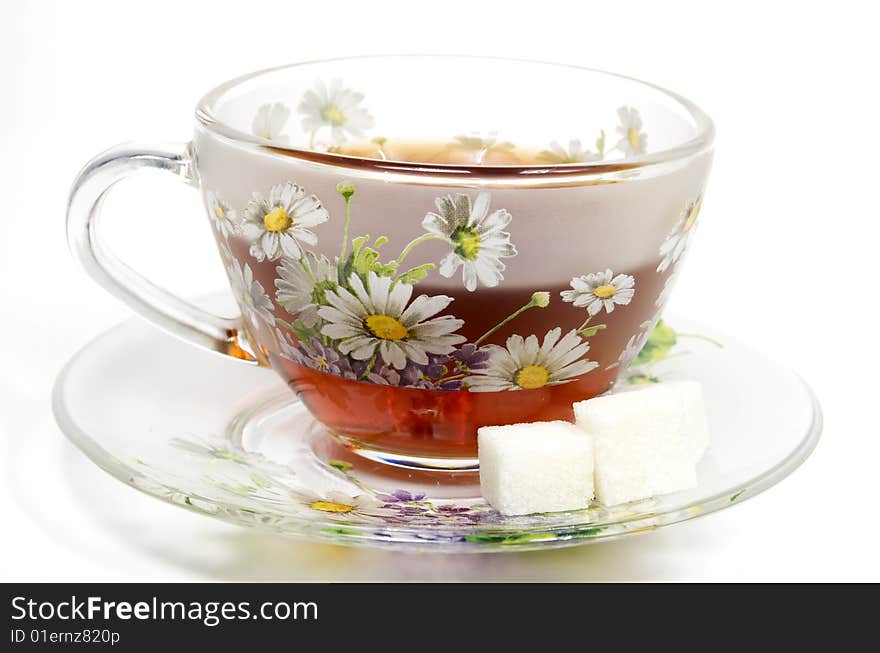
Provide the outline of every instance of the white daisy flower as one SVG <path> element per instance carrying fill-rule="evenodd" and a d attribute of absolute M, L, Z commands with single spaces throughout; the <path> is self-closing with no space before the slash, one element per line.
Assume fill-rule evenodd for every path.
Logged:
<path fill-rule="evenodd" d="M 274 307 L 263 287 L 254 277 L 253 272 L 247 262 L 243 269 L 238 261 L 233 258 L 232 265 L 227 267 L 227 272 L 235 298 L 253 326 L 259 325 L 255 318 L 258 316 L 274 327 L 275 319 L 272 313 Z"/>
<path fill-rule="evenodd" d="M 221 259 L 223 263 L 224 267 L 230 264 L 234 258 L 234 256 L 232 252 L 227 238 L 221 234 L 216 240 Z"/>
<path fill-rule="evenodd" d="M 328 87 L 321 79 L 316 82 L 314 89 L 306 92 L 298 108 L 298 112 L 303 115 L 302 126 L 305 131 L 311 132 L 325 126 L 330 127 L 333 138 L 337 141 L 342 141 L 349 135 L 353 137 L 362 137 L 365 131 L 373 127 L 374 119 L 365 109 L 359 106 L 365 95 L 342 87 L 341 79 L 333 79 Z"/>
<path fill-rule="evenodd" d="M 625 370 L 637 356 L 644 347 L 650 335 L 652 329 L 648 329 L 631 337 L 616 362 L 607 367 L 608 370 L 619 367 Z"/>
<path fill-rule="evenodd" d="M 604 306 L 607 313 L 613 312 L 615 304 L 624 305 L 629 304 L 635 293 L 634 285 L 636 280 L 631 275 L 621 274 L 614 276 L 609 268 L 602 272 L 593 273 L 573 278 L 570 283 L 573 289 L 560 292 L 563 301 L 572 303 L 576 307 L 586 307 L 589 315 L 594 316 L 600 312 Z"/>
<path fill-rule="evenodd" d="M 315 195 L 306 196 L 303 188 L 291 182 L 282 185 L 275 185 L 270 191 L 268 198 L 263 197 L 260 193 L 254 193 L 246 209 L 240 228 L 242 235 L 251 240 L 250 254 L 259 261 L 266 259 L 274 260 L 283 255 L 298 259 L 302 256 L 299 240 L 313 247 L 317 242 L 317 236 L 309 229 L 330 219 L 329 214 Z"/>
<path fill-rule="evenodd" d="M 307 252 L 302 259 L 283 259 L 281 265 L 276 268 L 279 278 L 275 279 L 276 299 L 290 314 L 298 314 L 298 318 L 307 326 L 314 326 L 319 322 L 318 307 L 327 304 L 325 293 L 329 290 L 334 292 L 338 287 L 338 262 L 335 258 L 333 262 L 322 255 Z"/>
<path fill-rule="evenodd" d="M 663 307 L 666 303 L 677 280 L 679 272 L 677 268 L 666 279 L 663 289 L 655 302 L 656 307 Z"/>
<path fill-rule="evenodd" d="M 264 104 L 259 107 L 255 116 L 252 122 L 252 133 L 264 139 L 284 143 L 288 142 L 289 138 L 286 134 L 282 133 L 290 116 L 291 112 L 290 108 L 282 103 L 276 103 L 272 104 Z"/>
<path fill-rule="evenodd" d="M 507 141 L 498 141 L 498 131 L 489 131 L 485 137 L 478 133 L 458 136 L 456 138 L 459 147 L 474 154 L 474 159 L 476 163 L 482 163 L 484 159 L 488 154 L 512 152 L 515 148 L 514 143 Z"/>
<path fill-rule="evenodd" d="M 362 494 L 353 496 L 340 491 L 332 490 L 319 494 L 307 489 L 296 491 L 291 494 L 309 509 L 325 513 L 328 518 L 348 520 L 359 518 L 369 521 L 397 515 L 396 511 L 384 508 L 384 503 L 367 494 Z"/>
<path fill-rule="evenodd" d="M 491 353 L 486 369 L 476 370 L 466 379 L 471 391 L 484 392 L 541 388 L 547 386 L 563 384 L 596 368 L 598 363 L 583 358 L 589 349 L 589 343 L 581 339 L 573 329 L 560 339 L 562 329 L 557 327 L 546 334 L 540 346 L 536 335 L 531 335 L 524 339 L 518 335 L 509 336 L 505 348 L 495 345 L 489 345 L 483 348 Z"/>
<path fill-rule="evenodd" d="M 209 191 L 207 194 L 207 203 L 212 222 L 219 233 L 226 238 L 236 230 L 238 219 L 236 211 L 226 202 L 213 192 Z"/>
<path fill-rule="evenodd" d="M 539 155 L 542 159 L 552 163 L 572 163 L 596 161 L 601 159 L 600 155 L 584 148 L 578 139 L 569 140 L 568 150 L 556 141 L 552 141 L 548 150 L 541 151 Z"/>
<path fill-rule="evenodd" d="M 617 112 L 620 124 L 618 125 L 617 132 L 622 136 L 615 147 L 620 150 L 627 156 L 641 154 L 646 151 L 647 139 L 647 134 L 642 131 L 642 121 L 639 113 L 635 108 L 625 106 L 619 108 Z"/>
<path fill-rule="evenodd" d="M 337 349 L 356 360 L 367 360 L 378 354 L 384 363 L 401 371 L 409 360 L 421 365 L 429 364 L 428 354 L 447 354 L 452 352 L 456 345 L 465 341 L 465 337 L 453 333 L 463 325 L 463 321 L 448 315 L 430 319 L 449 305 L 453 298 L 442 295 L 431 297 L 422 294 L 410 303 L 413 285 L 400 283 L 394 284 L 390 277 L 381 277 L 370 271 L 368 278 L 368 290 L 356 273 L 351 275 L 350 282 L 353 293 L 341 286 L 334 291 L 325 291 L 326 300 L 331 305 L 318 308 L 318 315 L 328 322 L 321 330 L 322 334 L 334 339 L 341 339 Z"/>
<path fill-rule="evenodd" d="M 694 200 L 687 203 L 678 220 L 659 248 L 659 252 L 663 258 L 657 268 L 659 272 L 664 271 L 684 254 L 696 226 L 696 221 L 700 211 L 702 200 L 701 194 Z"/>
<path fill-rule="evenodd" d="M 488 287 L 497 286 L 503 278 L 502 271 L 506 268 L 500 259 L 515 256 L 517 252 L 510 240 L 510 234 L 502 230 L 511 222 L 511 215 L 506 209 L 500 209 L 489 214 L 490 192 L 480 192 L 472 206 L 470 197 L 465 194 L 449 195 L 437 198 L 435 202 L 439 213 L 428 212 L 422 222 L 424 230 L 441 237 L 453 246 L 453 251 L 440 262 L 439 271 L 442 276 L 450 278 L 461 265 L 464 285 L 470 291 L 475 291 L 478 281 Z"/>

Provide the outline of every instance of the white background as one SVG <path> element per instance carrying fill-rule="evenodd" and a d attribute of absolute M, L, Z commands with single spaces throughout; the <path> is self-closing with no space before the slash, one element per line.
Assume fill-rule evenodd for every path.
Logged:
<path fill-rule="evenodd" d="M 0 580 L 310 579 L 315 580 L 487 579 L 610 580 L 880 580 L 877 469 L 880 460 L 877 268 L 880 183 L 877 20 L 858 2 L 813 3 L 605 2 L 331 2 L 152 2 L 3 3 L 0 12 L 0 246 L 3 362 L 0 377 L 0 510 L 4 524 L 0 547 Z M 571 550 L 475 558 L 398 555 L 305 544 L 249 532 L 163 505 L 107 477 L 65 441 L 48 411 L 51 382 L 65 360 L 92 337 L 129 314 L 81 273 L 68 255 L 63 235 L 66 195 L 77 169 L 99 150 L 121 141 L 183 141 L 188 139 L 193 107 L 203 92 L 226 79 L 262 67 L 322 57 L 393 52 L 490 54 L 574 63 L 636 76 L 682 92 L 714 117 L 718 132 L 716 161 L 704 207 L 700 237 L 672 300 L 671 311 L 721 327 L 799 371 L 811 383 L 825 408 L 826 430 L 813 458 L 781 485 L 733 509 L 639 538 Z M 189 297 L 223 287 L 222 276 L 195 193 L 162 179 L 127 183 L 106 205 L 116 216 L 118 249 L 159 282 Z M 185 254 L 199 264 L 175 266 L 174 257 Z M 547 120 L 553 120 L 554 98 L 547 98 Z"/>

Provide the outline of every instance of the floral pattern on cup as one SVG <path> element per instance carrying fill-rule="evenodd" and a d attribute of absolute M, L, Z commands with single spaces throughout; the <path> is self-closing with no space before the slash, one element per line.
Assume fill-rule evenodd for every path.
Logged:
<path fill-rule="evenodd" d="M 470 292 L 503 284 L 506 260 L 518 256 L 509 228 L 515 217 L 506 208 L 493 206 L 491 192 L 453 193 L 435 198 L 435 210 L 426 211 L 421 222 L 424 233 L 405 244 L 396 256 L 385 256 L 391 245 L 387 236 L 350 235 L 355 185 L 343 180 L 336 189 L 345 200 L 344 233 L 338 257 L 312 251 L 318 244 L 320 226 L 332 219 L 321 200 L 293 181 L 254 191 L 246 207 L 235 207 L 208 190 L 206 199 L 232 286 L 248 324 L 258 330 L 262 323 L 272 328 L 280 356 L 299 365 L 352 380 L 384 385 L 435 390 L 484 392 L 534 389 L 571 382 L 599 367 L 589 359 L 590 339 L 608 326 L 592 320 L 629 306 L 636 294 L 636 279 L 624 271 L 607 269 L 575 275 L 558 299 L 585 315 L 579 327 L 564 333 L 559 325 L 541 334 L 512 334 L 503 345 L 484 341 L 526 311 L 546 307 L 552 299 L 547 291 L 536 290 L 529 301 L 472 341 L 461 334 L 465 321 L 455 316 L 451 296 L 418 294 L 415 287 L 433 273 L 449 279 L 459 274 L 464 288 Z M 329 85 L 319 81 L 303 98 L 298 109 L 311 140 L 326 130 L 336 143 L 350 136 L 362 136 L 373 124 L 373 117 L 360 105 L 365 97 L 334 80 Z M 601 160 L 615 149 L 628 156 L 645 153 L 647 138 L 638 109 L 625 106 L 618 109 L 618 142 L 609 149 L 602 129 L 591 150 L 575 138 L 564 147 L 555 141 L 540 155 L 553 164 Z M 683 256 L 693 232 L 702 194 L 689 202 L 658 249 L 660 274 L 667 272 L 664 289 L 656 301 L 659 314 L 677 274 L 676 264 Z M 252 125 L 260 137 L 281 141 L 291 112 L 284 104 L 261 105 Z M 247 262 L 235 260 L 227 241 L 232 234 L 245 238 L 251 258 L 276 262 L 275 289 L 262 287 Z M 656 316 L 629 338 L 617 361 L 604 369 L 625 369 L 636 359 L 658 320 Z M 443 241 L 450 249 L 438 261 L 407 268 L 405 262 L 414 249 L 431 240 Z M 492 134 L 460 136 L 456 145 L 485 153 L 514 146 Z"/>
<path fill-rule="evenodd" d="M 684 254 L 697 225 L 697 220 L 702 204 L 702 195 L 700 194 L 693 200 L 687 203 L 677 221 L 660 247 L 659 254 L 663 257 L 657 268 L 657 272 L 663 272 L 680 259 Z"/>
<path fill-rule="evenodd" d="M 510 336 L 503 346 L 483 341 L 526 311 L 547 306 L 552 299 L 547 291 L 535 291 L 529 301 L 472 342 L 459 333 L 465 322 L 449 312 L 451 296 L 417 294 L 414 287 L 434 273 L 450 278 L 461 268 L 461 283 L 470 292 L 480 284 L 490 287 L 503 283 L 505 265 L 502 260 L 518 254 L 507 228 L 514 217 L 503 207 L 490 212 L 491 194 L 484 191 L 473 197 L 463 192 L 436 198 L 437 211 L 427 211 L 421 224 L 426 232 L 406 244 L 395 258 L 385 258 L 381 252 L 390 245 L 387 237 L 348 236 L 351 229 L 351 203 L 357 189 L 345 180 L 337 188 L 346 203 L 344 234 L 339 256 L 329 257 L 304 248 L 318 244 L 318 233 L 311 229 L 331 219 L 320 200 L 293 182 L 275 186 L 265 195 L 257 192 L 242 212 L 212 194 L 207 195 L 222 246 L 230 233 L 250 241 L 249 253 L 257 260 L 277 261 L 274 297 L 255 279 L 249 264 L 233 259 L 227 245 L 228 273 L 248 324 L 257 329 L 261 323 L 273 327 L 279 355 L 299 365 L 352 380 L 392 386 L 438 390 L 483 392 L 532 389 L 567 383 L 599 366 L 588 358 L 589 339 L 607 326 L 591 322 L 599 315 L 627 308 L 637 291 L 634 276 L 608 269 L 572 277 L 570 290 L 560 292 L 560 299 L 586 316 L 579 327 L 564 334 L 559 326 L 540 334 Z M 440 261 L 408 268 L 403 264 L 413 249 L 430 240 L 444 240 L 452 249 Z M 692 229 L 699 198 L 688 206 L 659 251 L 673 256 Z M 646 343 L 657 317 L 631 336 L 616 362 L 608 367 L 626 369 Z M 662 303 L 676 275 L 675 270 L 667 276 L 666 286 L 657 301 Z M 278 317 L 276 305 L 292 316 L 290 320 Z"/>
<path fill-rule="evenodd" d="M 487 287 L 497 286 L 503 279 L 504 264 L 500 259 L 516 256 L 516 249 L 510 241 L 510 234 L 503 230 L 512 220 L 510 213 L 502 208 L 489 214 L 490 192 L 479 192 L 473 204 L 467 194 L 460 193 L 437 198 L 436 202 L 438 213 L 429 212 L 421 224 L 428 234 L 445 240 L 454 250 L 440 261 L 439 274 L 450 279 L 460 266 L 464 285 L 469 292 L 476 290 L 478 282 Z"/>
<path fill-rule="evenodd" d="M 259 107 L 252 121 L 251 130 L 253 134 L 268 141 L 274 141 L 278 143 L 288 143 L 290 139 L 284 131 L 291 113 L 290 108 L 281 102 L 263 104 Z"/>
<path fill-rule="evenodd" d="M 588 358 L 589 339 L 606 325 L 588 325 L 595 315 L 628 305 L 635 293 L 634 277 L 607 270 L 572 278 L 572 291 L 562 292 L 562 300 L 571 303 L 574 310 L 586 309 L 587 318 L 579 328 L 563 334 L 561 327 L 550 328 L 545 334 L 511 335 L 503 346 L 483 342 L 528 310 L 545 308 L 552 300 L 549 291 L 534 291 L 529 301 L 470 343 L 460 332 L 465 322 L 449 312 L 452 296 L 418 294 L 415 286 L 434 273 L 450 278 L 460 269 L 463 288 L 473 292 L 479 284 L 492 288 L 504 282 L 504 259 L 518 254 L 507 228 L 514 218 L 505 208 L 490 209 L 491 193 L 483 191 L 473 197 L 462 192 L 436 198 L 436 212 L 428 211 L 422 221 L 424 233 L 408 242 L 393 259 L 382 256 L 389 243 L 388 237 L 350 236 L 351 204 L 357 189 L 345 180 L 337 186 L 346 204 L 340 255 L 331 258 L 305 248 L 318 244 L 318 233 L 311 229 L 331 219 L 320 200 L 292 182 L 272 187 L 266 195 L 256 191 L 242 213 L 208 194 L 225 218 L 242 216 L 228 232 L 218 229 L 221 242 L 232 232 L 249 242 L 249 253 L 256 261 L 277 261 L 274 299 L 256 278 L 249 264 L 232 259 L 226 269 L 247 323 L 257 330 L 261 322 L 273 328 L 279 355 L 297 364 L 348 379 L 384 385 L 449 391 L 468 390 L 479 392 L 532 389 L 567 383 L 599 366 Z M 440 261 L 407 268 L 404 263 L 415 247 L 432 240 L 444 241 L 451 249 Z M 290 315 L 290 320 L 278 317 L 276 305 Z"/>
<path fill-rule="evenodd" d="M 364 98 L 363 94 L 344 87 L 340 79 L 332 79 L 328 85 L 321 80 L 316 81 L 313 89 L 306 92 L 297 109 L 302 118 L 302 129 L 310 135 L 310 147 L 314 146 L 315 137 L 320 130 L 325 129 L 329 131 L 333 142 L 340 142 L 351 136 L 360 137 L 373 127 L 374 119 L 366 109 L 360 106 Z"/>
<path fill-rule="evenodd" d="M 365 94 L 345 86 L 339 77 L 328 81 L 316 79 L 312 88 L 303 93 L 297 106 L 302 132 L 310 150 L 331 151 L 350 140 L 364 138 L 375 125 L 375 118 L 364 105 Z M 632 106 L 621 106 L 616 110 L 617 124 L 614 129 L 619 138 L 613 146 L 606 145 L 606 130 L 601 128 L 591 150 L 580 138 L 569 139 L 567 146 L 551 140 L 547 148 L 538 152 L 539 160 L 551 164 L 567 164 L 603 161 L 616 151 L 623 157 L 639 156 L 647 151 L 648 136 L 644 129 L 640 112 Z M 511 155 L 516 151 L 516 144 L 501 138 L 497 130 L 456 135 L 450 142 L 450 147 L 467 153 L 474 163 L 480 165 L 494 154 Z M 286 131 L 292 112 L 291 108 L 283 102 L 271 102 L 259 105 L 252 120 L 251 132 L 262 139 L 279 144 L 290 144 L 291 138 Z M 381 153 L 387 139 L 383 137 L 370 138 Z"/>

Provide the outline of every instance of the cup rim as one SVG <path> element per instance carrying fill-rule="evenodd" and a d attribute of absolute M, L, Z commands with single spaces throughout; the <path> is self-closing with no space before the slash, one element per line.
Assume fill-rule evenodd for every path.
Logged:
<path fill-rule="evenodd" d="M 228 140 L 253 145 L 262 149 L 288 155 L 315 163 L 348 168 L 430 175 L 449 175 L 461 177 L 505 177 L 534 178 L 589 176 L 635 170 L 686 158 L 709 150 L 714 143 L 715 130 L 713 121 L 701 108 L 686 98 L 661 86 L 633 77 L 578 65 L 531 59 L 472 55 L 422 54 L 386 54 L 337 57 L 310 60 L 261 69 L 231 79 L 211 89 L 198 102 L 195 113 L 196 121 L 207 130 Z M 681 105 L 693 120 L 697 134 L 685 142 L 657 151 L 615 160 L 568 163 L 543 163 L 520 165 L 498 165 L 443 163 L 424 163 L 377 159 L 333 152 L 322 152 L 280 143 L 269 143 L 264 139 L 231 126 L 216 117 L 213 108 L 218 100 L 231 89 L 260 76 L 303 66 L 350 61 L 401 59 L 411 58 L 472 60 L 541 65 L 595 73 L 639 84 L 659 92 Z"/>

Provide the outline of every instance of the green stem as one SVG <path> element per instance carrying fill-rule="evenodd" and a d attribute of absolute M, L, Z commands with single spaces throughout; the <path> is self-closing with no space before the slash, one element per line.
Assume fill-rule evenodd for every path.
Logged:
<path fill-rule="evenodd" d="M 364 371 L 361 377 L 362 380 L 366 378 L 371 372 L 376 361 L 378 352 L 374 352 L 374 353 L 369 361 L 367 366 Z"/>
<path fill-rule="evenodd" d="M 576 331 L 580 331 L 584 329 L 589 323 L 593 318 L 594 316 L 590 315 L 589 314 L 587 318 L 576 330 Z"/>
<path fill-rule="evenodd" d="M 345 476 L 347 480 L 351 482 L 360 489 L 366 492 L 372 496 L 376 496 L 377 492 L 376 490 L 368 486 L 355 476 L 351 474 L 349 470 L 338 470 L 338 468 L 333 468 L 340 472 Z"/>
<path fill-rule="evenodd" d="M 577 330 L 576 332 L 583 337 L 591 337 L 600 331 L 606 329 L 607 325 L 603 324 L 599 324 L 589 328 L 585 328 L 583 327 Z"/>
<path fill-rule="evenodd" d="M 347 251 L 347 247 L 349 235 L 350 219 L 350 215 L 351 195 L 345 197 L 345 216 L 342 246 L 340 257 L 340 264 L 344 264 Z"/>
<path fill-rule="evenodd" d="M 296 330 L 293 325 L 284 320 L 280 318 L 276 317 L 275 319 L 276 323 L 281 325 L 281 327 L 296 334 Z"/>
<path fill-rule="evenodd" d="M 700 339 L 710 343 L 722 349 L 724 345 L 718 341 L 711 338 L 707 336 L 700 334 L 688 333 L 676 332 L 677 337 Z"/>
<path fill-rule="evenodd" d="M 536 306 L 535 301 L 531 301 L 515 311 L 506 318 L 490 329 L 476 340 L 473 344 L 477 346 L 486 339 L 498 330 L 524 312 L 529 309 Z"/>
<path fill-rule="evenodd" d="M 311 131 L 309 139 L 309 149 L 314 149 L 314 140 L 317 132 L 319 128 L 317 127 Z"/>
<path fill-rule="evenodd" d="M 391 262 L 396 264 L 399 266 L 412 250 L 421 243 L 429 240 L 442 238 L 441 236 L 431 233 L 427 233 L 414 239 L 408 243 L 396 260 Z"/>
<path fill-rule="evenodd" d="M 310 268 L 305 260 L 304 254 L 299 260 L 300 264 L 306 272 L 313 284 L 317 284 L 317 281 L 314 276 Z"/>
<path fill-rule="evenodd" d="M 462 379 L 468 376 L 468 374 L 458 374 L 447 377 L 445 377 L 438 379 L 438 383 L 443 383 L 455 380 Z"/>

